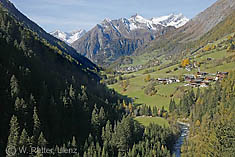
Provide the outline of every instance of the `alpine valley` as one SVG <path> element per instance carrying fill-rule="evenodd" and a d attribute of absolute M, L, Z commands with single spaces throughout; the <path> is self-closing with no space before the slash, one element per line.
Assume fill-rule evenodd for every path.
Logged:
<path fill-rule="evenodd" d="M 235 0 L 218 0 L 212 5 L 191 19 L 187 19 L 183 14 L 175 14 L 147 19 L 137 14 L 130 17 L 113 20 L 106 18 L 90 30 L 79 28 L 75 31 L 65 32 L 58 30 L 48 33 L 42 28 L 19 11 L 10 0 L 0 0 L 0 142 L 0 156 L 33 157 L 136 157 L 158 157 L 185 156 L 233 157 L 235 150 L 235 26 Z M 53 1 L 53 4 L 65 4 L 61 1 Z M 75 7 L 75 1 L 66 1 L 66 5 L 71 2 Z M 57 5 L 49 6 L 51 10 Z"/>

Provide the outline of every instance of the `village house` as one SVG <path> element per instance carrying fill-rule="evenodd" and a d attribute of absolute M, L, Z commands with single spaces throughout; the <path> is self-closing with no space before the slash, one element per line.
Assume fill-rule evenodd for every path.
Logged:
<path fill-rule="evenodd" d="M 220 80 L 224 79 L 224 77 L 228 75 L 228 72 L 217 72 L 217 74 L 215 80 L 218 81 L 216 80 Z"/>
<path fill-rule="evenodd" d="M 215 78 L 213 77 L 206 77 L 205 80 L 209 82 L 211 82 L 215 81 Z"/>
<path fill-rule="evenodd" d="M 157 79 L 159 83 L 169 84 L 174 83 L 178 83 L 181 81 L 179 79 L 173 78 L 168 78 L 170 79 L 166 78 L 159 78 Z"/>
<path fill-rule="evenodd" d="M 221 80 L 226 76 L 228 75 L 228 72 L 217 72 L 216 74 L 204 72 L 197 72 L 197 74 L 196 75 L 186 74 L 184 76 L 185 82 L 186 82 L 188 83 L 184 85 L 186 86 L 199 87 L 207 87 L 209 86 L 211 82 L 219 80 Z"/>
<path fill-rule="evenodd" d="M 158 82 L 161 83 L 167 83 L 167 79 L 162 78 L 158 78 Z"/>
<path fill-rule="evenodd" d="M 209 74 L 206 72 L 197 72 L 197 76 L 205 76 Z"/>
<path fill-rule="evenodd" d="M 186 74 L 185 73 L 184 78 L 185 82 L 190 82 L 196 78 L 194 75 Z"/>

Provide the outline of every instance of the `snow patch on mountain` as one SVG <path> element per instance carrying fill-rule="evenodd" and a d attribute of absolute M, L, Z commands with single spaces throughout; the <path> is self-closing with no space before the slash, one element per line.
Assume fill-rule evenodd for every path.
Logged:
<path fill-rule="evenodd" d="M 138 29 L 143 29 L 147 28 L 152 30 L 156 30 L 156 25 L 161 25 L 165 27 L 172 26 L 176 28 L 182 27 L 185 24 L 189 21 L 184 15 L 180 13 L 181 14 L 171 14 L 167 16 L 165 16 L 157 17 L 149 19 L 145 19 L 145 18 L 137 14 L 128 19 L 130 22 L 130 28 L 131 30 Z"/>
<path fill-rule="evenodd" d="M 182 13 L 178 14 L 171 14 L 167 16 L 163 16 L 155 18 L 153 18 L 150 20 L 154 23 L 152 24 L 160 24 L 166 27 L 167 26 L 173 26 L 177 28 L 181 27 L 186 24 L 189 20 L 189 19 L 185 17 Z"/>
<path fill-rule="evenodd" d="M 69 33 L 58 30 L 55 31 L 50 33 L 50 34 L 59 39 L 69 44 L 71 44 L 83 36 L 86 32 L 86 31 L 82 29 L 78 29 L 80 30 L 73 31 Z"/>
<path fill-rule="evenodd" d="M 123 18 L 122 18 L 118 20 L 111 20 L 107 18 L 105 19 L 99 24 L 98 25 L 104 29 L 108 29 L 111 28 L 117 32 L 119 34 L 121 33 L 119 32 L 120 26 L 124 26 L 124 28 L 128 31 L 126 32 L 130 32 L 137 29 L 143 29 L 153 31 L 157 31 L 159 30 L 159 26 L 161 27 L 165 27 L 172 26 L 176 28 L 178 28 L 182 26 L 188 22 L 189 20 L 182 14 L 171 14 L 166 16 L 156 17 L 149 19 L 147 19 L 137 14 L 133 16 L 132 15 L 129 19 Z M 55 31 L 50 33 L 50 34 L 59 39 L 71 45 L 73 43 L 80 38 L 86 33 L 86 31 L 82 29 L 75 31 L 69 33 L 58 30 Z"/>

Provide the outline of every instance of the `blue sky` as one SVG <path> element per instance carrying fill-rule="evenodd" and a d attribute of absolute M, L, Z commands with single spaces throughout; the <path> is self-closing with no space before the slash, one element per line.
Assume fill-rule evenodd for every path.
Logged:
<path fill-rule="evenodd" d="M 113 19 L 117 19 L 123 17 L 128 18 L 133 15 L 137 13 L 141 15 L 146 18 L 156 17 L 170 14 L 171 13 L 183 13 L 186 17 L 191 18 L 193 17 L 214 3 L 217 0 L 10 0 L 16 7 L 28 17 L 49 32 L 57 29 L 68 32 L 74 30 L 82 28 L 88 30 L 95 26 L 96 24 L 101 22 L 105 18 Z"/>

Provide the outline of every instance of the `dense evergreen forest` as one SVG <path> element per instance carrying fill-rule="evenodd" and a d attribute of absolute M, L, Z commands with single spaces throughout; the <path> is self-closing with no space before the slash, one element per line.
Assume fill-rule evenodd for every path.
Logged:
<path fill-rule="evenodd" d="M 0 19 L 1 23 L 0 32 L 0 47 L 1 51 L 0 60 L 0 80 L 1 84 L 0 89 L 1 111 L 0 120 L 1 126 L 0 133 L 1 153 L 6 145 L 10 119 L 17 119 L 17 124 L 16 128 L 18 133 L 12 132 L 19 137 L 24 129 L 31 138 L 33 135 L 35 140 L 42 133 L 47 140 L 51 145 L 58 144 L 60 145 L 74 136 L 82 142 L 86 139 L 91 129 L 90 124 L 90 116 L 95 104 L 99 108 L 105 108 L 106 118 L 112 121 L 120 118 L 115 105 L 119 98 L 114 92 L 109 90 L 103 85 L 99 84 L 99 77 L 94 73 L 88 70 L 85 66 L 78 64 L 69 57 L 64 55 L 59 51 L 44 40 L 39 38 L 35 33 L 25 28 L 22 24 L 17 22 L 6 10 L 0 8 Z M 35 125 L 37 125 L 37 133 L 35 133 Z"/>
<path fill-rule="evenodd" d="M 56 47 L 52 45 L 22 24 L 9 14 L 9 12 L 0 6 L 0 83 L 0 125 L 0 156 L 4 156 L 10 152 L 5 152 L 6 148 L 16 148 L 16 156 L 121 156 L 170 156 L 170 151 L 175 140 L 175 133 L 169 128 L 165 128 L 155 125 L 151 125 L 145 128 L 133 119 L 132 116 L 126 114 L 122 104 L 123 100 L 127 101 L 129 100 L 117 94 L 115 91 L 107 89 L 105 85 L 100 84 L 100 79 L 98 75 L 76 60 Z M 46 148 L 56 150 L 52 153 L 46 153 L 39 149 L 35 152 L 29 152 L 31 147 Z M 27 148 L 27 153 L 23 153 L 18 151 L 22 147 Z M 69 148 L 74 150 L 68 153 Z"/>
<path fill-rule="evenodd" d="M 221 157 L 234 156 L 235 148 L 235 119 L 234 121 L 235 113 L 235 72 L 230 72 L 229 76 L 221 82 L 218 82 L 213 86 L 203 90 L 199 88 L 195 94 L 192 89 L 188 91 L 181 100 L 178 106 L 175 105 L 174 100 L 171 101 L 170 106 L 171 114 L 181 118 L 185 118 L 189 120 L 190 126 L 190 133 L 189 138 L 185 141 L 183 146 L 181 150 L 182 152 L 182 156 L 216 156 Z"/>

